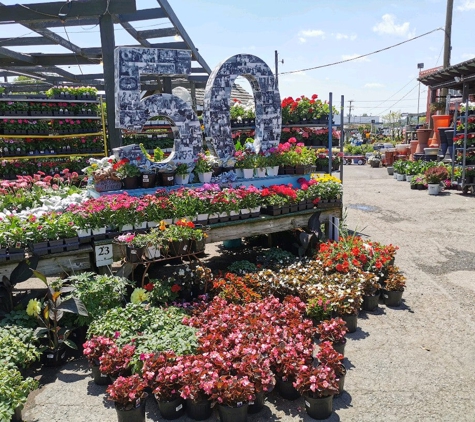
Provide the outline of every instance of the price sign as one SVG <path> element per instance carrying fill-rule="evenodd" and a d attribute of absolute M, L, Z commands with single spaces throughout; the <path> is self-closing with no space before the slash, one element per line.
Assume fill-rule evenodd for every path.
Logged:
<path fill-rule="evenodd" d="M 103 266 L 112 265 L 113 263 L 113 250 L 112 243 L 106 243 L 108 244 L 103 244 L 95 246 L 95 256 L 96 266 L 99 267 Z"/>

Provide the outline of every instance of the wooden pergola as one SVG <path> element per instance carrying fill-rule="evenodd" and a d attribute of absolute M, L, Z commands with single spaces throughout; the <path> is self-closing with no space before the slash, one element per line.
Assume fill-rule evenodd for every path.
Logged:
<path fill-rule="evenodd" d="M 158 7 L 138 10 L 135 0 L 66 0 L 58 2 L 54 2 L 7 6 L 0 2 L 0 25 L 13 24 L 21 25 L 38 35 L 0 38 L 0 77 L 5 77 L 3 85 L 8 92 L 37 91 L 46 90 L 55 85 L 89 85 L 105 91 L 106 102 L 114 104 L 114 50 L 116 46 L 114 25 L 120 26 L 138 43 L 127 46 L 134 47 L 162 48 L 190 50 L 192 57 L 192 72 L 188 79 L 174 82 L 174 78 L 146 75 L 141 78 L 142 89 L 150 93 L 156 91 L 171 93 L 173 88 L 179 85 L 190 89 L 193 97 L 195 88 L 204 88 L 211 70 L 200 54 L 169 4 L 167 0 L 157 0 Z M 71 42 L 68 31 L 71 27 L 81 27 L 93 25 L 100 27 L 100 41 L 98 47 L 82 47 Z M 109 130 L 109 141 L 111 148 L 121 145 L 120 131 L 115 128 L 115 114 L 114 107 L 108 107 L 107 118 Z M 38 84 L 9 84 L 7 77 L 23 75 L 38 80 Z M 137 30 L 132 23 L 147 21 L 160 22 L 160 28 Z M 60 46 L 68 51 L 60 53 L 40 53 L 33 50 L 41 50 L 41 46 Z M 88 66 L 97 66 L 102 65 L 103 71 L 99 73 L 84 73 Z M 27 47 L 31 52 L 14 51 L 19 47 Z M 65 38 L 53 30 L 60 29 L 65 33 Z M 71 72 L 68 67 L 78 67 L 78 72 Z M 175 37 L 182 37 L 178 42 Z"/>

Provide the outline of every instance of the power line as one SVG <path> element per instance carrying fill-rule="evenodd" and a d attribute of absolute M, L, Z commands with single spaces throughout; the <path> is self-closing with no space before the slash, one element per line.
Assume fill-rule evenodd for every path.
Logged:
<path fill-rule="evenodd" d="M 404 95 L 401 99 L 397 101 L 384 111 L 385 112 L 380 113 L 381 115 L 385 113 L 386 111 L 390 110 L 402 100 L 419 86 L 418 85 L 417 83 L 413 88 Z"/>
<path fill-rule="evenodd" d="M 425 36 L 430 34 L 439 30 L 444 30 L 440 27 L 420 35 L 412 38 L 390 46 L 365 54 L 355 57 L 328 64 L 303 69 L 299 70 L 289 71 L 280 73 L 280 75 L 296 73 L 306 71 L 332 66 L 355 60 L 382 52 L 398 46 Z"/>
<path fill-rule="evenodd" d="M 400 92 L 405 88 L 411 83 L 414 81 L 412 80 L 411 80 L 400 89 L 388 98 L 389 99 L 384 100 L 375 107 L 373 108 L 376 108 L 390 100 L 392 98 Z"/>
<path fill-rule="evenodd" d="M 386 100 L 352 100 L 356 103 L 367 102 L 373 102 L 388 101 Z M 416 98 L 412 98 L 414 99 L 407 99 L 404 101 L 414 101 L 418 99 Z"/>

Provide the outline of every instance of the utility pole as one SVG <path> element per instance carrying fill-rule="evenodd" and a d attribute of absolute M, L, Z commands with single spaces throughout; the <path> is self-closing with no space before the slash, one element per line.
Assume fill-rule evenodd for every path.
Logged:
<path fill-rule="evenodd" d="M 279 51 L 275 50 L 275 83 L 276 89 L 278 86 L 278 65 L 279 61 L 278 56 L 278 52 Z M 283 64 L 284 62 L 283 58 L 280 62 Z"/>
<path fill-rule="evenodd" d="M 352 124 L 351 123 L 351 118 L 352 106 L 352 102 L 355 100 L 350 100 L 348 101 L 349 103 L 349 110 L 348 121 L 348 125 Z"/>
<path fill-rule="evenodd" d="M 453 6 L 454 0 L 447 0 L 446 17 L 445 29 L 444 46 L 443 67 L 444 69 L 450 66 L 451 46 L 451 34 L 452 24 Z M 441 91 L 441 96 L 446 98 L 447 94 L 447 88 L 443 88 Z"/>

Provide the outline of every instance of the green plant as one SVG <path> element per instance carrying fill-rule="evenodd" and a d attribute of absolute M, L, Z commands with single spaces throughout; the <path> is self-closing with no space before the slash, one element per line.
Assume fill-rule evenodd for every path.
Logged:
<path fill-rule="evenodd" d="M 430 168 L 425 171 L 424 174 L 426 178 L 427 183 L 430 184 L 438 184 L 443 181 L 448 179 L 449 175 L 448 171 L 446 167 L 442 165 L 438 165 Z"/>
<path fill-rule="evenodd" d="M 68 295 L 68 298 L 63 298 L 62 295 L 72 293 L 76 288 L 65 285 L 65 280 L 58 280 L 49 284 L 46 277 L 40 272 L 33 270 L 33 275 L 43 281 L 47 288 L 46 295 L 42 303 L 34 299 L 30 300 L 27 310 L 30 316 L 35 317 L 41 326 L 34 331 L 38 338 L 45 338 L 47 342 L 47 349 L 56 350 L 63 345 L 76 349 L 77 345 L 68 338 L 71 333 L 71 329 L 65 326 L 61 326 L 60 322 L 65 312 L 88 317 L 88 313 L 83 303 L 77 297 Z"/>
<path fill-rule="evenodd" d="M 137 177 L 141 175 L 140 169 L 136 166 L 130 163 L 125 163 L 119 167 L 116 171 L 116 172 L 119 177 L 119 178 L 123 179 L 127 177 Z"/>
<path fill-rule="evenodd" d="M 13 364 L 19 367 L 25 368 L 39 359 L 40 353 L 38 347 L 39 345 L 37 339 L 34 334 L 34 330 L 30 328 L 24 328 L 17 326 L 7 326 L 0 328 L 0 361 Z"/>
<path fill-rule="evenodd" d="M 128 287 L 133 285 L 133 282 L 125 278 L 111 275 L 99 275 L 91 272 L 87 272 L 72 276 L 67 279 L 75 289 L 74 294 L 78 299 L 82 301 L 88 312 L 89 316 L 84 316 L 78 315 L 77 322 L 78 326 L 87 326 L 95 319 L 105 314 L 108 310 L 119 306 L 124 302 Z"/>
<path fill-rule="evenodd" d="M 175 173 L 179 175 L 186 175 L 190 173 L 190 171 L 187 163 L 178 163 L 177 165 L 176 163 L 176 168 Z"/>
<path fill-rule="evenodd" d="M 0 370 L 0 378 L 2 381 L 0 384 L 0 420 L 7 422 L 11 420 L 17 408 L 21 408 L 26 403 L 29 393 L 37 388 L 38 388 L 38 381 L 30 377 L 24 379 L 19 371 L 6 365 L 1 365 Z"/>
<path fill-rule="evenodd" d="M 402 160 L 398 160 L 393 163 L 393 165 L 394 171 L 399 174 L 405 174 L 406 170 L 407 162 Z"/>
<path fill-rule="evenodd" d="M 243 275 L 249 273 L 254 273 L 258 271 L 258 267 L 254 264 L 247 260 L 243 260 L 241 261 L 236 261 L 232 263 L 232 264 L 228 266 L 228 271 L 234 273 L 238 275 Z"/>
<path fill-rule="evenodd" d="M 331 301 L 324 297 L 314 297 L 307 300 L 306 315 L 311 318 L 315 321 L 320 322 L 329 319 L 331 316 L 332 310 L 331 305 Z"/>

